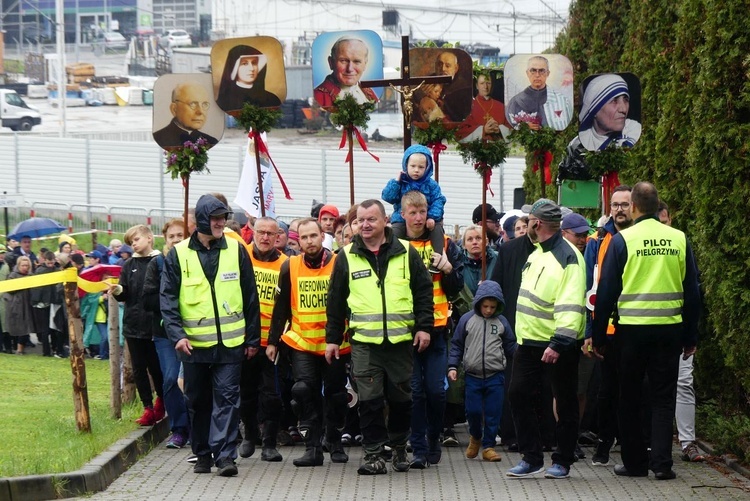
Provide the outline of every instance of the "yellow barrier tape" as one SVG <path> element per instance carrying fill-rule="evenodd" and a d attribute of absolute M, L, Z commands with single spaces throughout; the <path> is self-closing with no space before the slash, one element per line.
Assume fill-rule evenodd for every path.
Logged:
<path fill-rule="evenodd" d="M 109 283 L 116 283 L 116 280 L 108 279 L 110 280 L 99 282 L 92 282 L 78 277 L 76 268 L 70 268 L 62 271 L 31 276 L 4 281 L 0 282 L 0 293 L 6 292 L 10 292 L 61 283 L 77 282 L 79 288 L 88 293 L 100 292 L 107 289 Z"/>

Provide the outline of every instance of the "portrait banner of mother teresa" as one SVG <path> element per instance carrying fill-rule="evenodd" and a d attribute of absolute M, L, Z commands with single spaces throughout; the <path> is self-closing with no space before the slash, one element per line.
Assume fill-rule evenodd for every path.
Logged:
<path fill-rule="evenodd" d="M 263 108 L 271 108 L 280 107 L 286 96 L 287 89 L 281 42 L 272 37 L 259 36 L 226 39 L 216 42 L 212 48 L 210 57 L 215 99 L 218 106 L 228 114 L 237 114 L 246 103 Z"/>
<path fill-rule="evenodd" d="M 641 86 L 638 77 L 631 73 L 608 73 L 589 76 L 580 85 L 581 109 L 579 115 L 580 124 L 578 137 L 583 147 L 589 151 L 602 151 L 612 144 L 619 147 L 633 147 L 641 136 Z"/>

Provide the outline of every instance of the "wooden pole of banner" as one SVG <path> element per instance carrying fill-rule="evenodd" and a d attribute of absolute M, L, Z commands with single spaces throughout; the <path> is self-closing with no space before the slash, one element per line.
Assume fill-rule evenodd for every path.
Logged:
<path fill-rule="evenodd" d="M 189 227 L 188 222 L 189 218 L 188 215 L 189 193 L 189 186 L 190 174 L 183 174 L 182 178 L 184 190 L 184 222 L 185 232 Z"/>
<path fill-rule="evenodd" d="M 487 239 L 486 230 L 487 210 L 486 199 L 487 183 L 482 175 L 482 226 L 481 224 L 482 232 L 482 247 L 481 245 L 482 252 L 481 279 L 482 281 L 486 280 L 486 270 L 487 266 L 486 257 Z"/>
<path fill-rule="evenodd" d="M 77 429 L 82 432 L 91 433 L 91 427 L 87 387 L 86 369 L 84 358 L 84 350 L 82 336 L 82 326 L 77 281 L 64 282 L 64 291 L 65 305 L 68 321 L 68 327 L 70 351 L 70 361 L 73 378 L 73 396 L 75 411 L 75 417 Z"/>
<path fill-rule="evenodd" d="M 349 163 L 350 190 L 350 206 L 354 205 L 355 196 L 354 195 L 354 170 L 353 147 L 353 131 L 351 127 L 347 128 L 348 153 Z"/>
<path fill-rule="evenodd" d="M 109 349 L 110 355 L 110 402 L 111 414 L 114 419 L 121 419 L 122 396 L 121 393 L 121 356 L 119 340 L 120 329 L 119 328 L 119 305 L 116 299 L 109 293 L 108 298 Z"/>
<path fill-rule="evenodd" d="M 135 400 L 136 392 L 131 358 L 128 346 L 126 341 L 123 348 L 122 357 L 122 402 L 126 403 L 130 403 Z"/>
<path fill-rule="evenodd" d="M 258 143 L 260 136 L 254 134 L 253 140 L 255 155 L 256 163 L 258 188 L 259 192 L 259 197 L 260 213 L 262 217 L 265 217 L 265 197 L 263 187 L 262 175 L 260 157 L 259 147 Z"/>

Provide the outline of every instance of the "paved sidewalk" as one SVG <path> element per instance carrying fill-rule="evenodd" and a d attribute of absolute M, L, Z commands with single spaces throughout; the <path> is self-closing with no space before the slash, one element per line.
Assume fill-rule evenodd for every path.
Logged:
<path fill-rule="evenodd" d="M 190 453 L 189 449 L 167 450 L 164 443 L 139 461 L 104 491 L 85 499 L 115 501 L 148 500 L 169 501 L 173 500 L 228 499 L 299 500 L 411 500 L 528 499 L 597 499 L 638 500 L 750 499 L 750 481 L 722 465 L 717 466 L 721 471 L 706 463 L 686 463 L 680 460 L 678 448 L 673 451 L 677 480 L 657 482 L 652 475 L 648 478 L 625 478 L 615 476 L 611 467 L 594 467 L 589 463 L 593 448 L 583 448 L 588 457 L 574 465 L 569 479 L 556 480 L 544 479 L 542 475 L 525 479 L 510 479 L 504 472 L 520 460 L 520 456 L 497 447 L 503 458 L 501 463 L 486 463 L 479 459 L 467 460 L 463 454 L 468 437 L 466 430 L 459 427 L 462 447 L 444 448 L 442 462 L 425 470 L 411 470 L 407 473 L 395 473 L 389 468 L 388 474 L 373 477 L 359 476 L 356 472 L 363 455 L 360 447 L 349 448 L 350 462 L 346 464 L 331 464 L 327 453 L 323 467 L 297 468 L 290 463 L 304 452 L 304 446 L 280 448 L 284 461 L 280 463 L 267 463 L 259 460 L 259 449 L 252 458 L 238 460 L 239 476 L 232 478 L 193 474 L 191 465 L 185 461 Z M 619 461 L 619 453 L 614 452 L 610 460 Z M 547 453 L 547 466 L 551 463 Z"/>

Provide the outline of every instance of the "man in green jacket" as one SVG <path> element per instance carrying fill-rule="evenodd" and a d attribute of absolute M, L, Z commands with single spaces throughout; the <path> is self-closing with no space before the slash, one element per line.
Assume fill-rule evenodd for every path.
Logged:
<path fill-rule="evenodd" d="M 563 238 L 560 230 L 561 210 L 552 200 L 540 199 L 532 207 L 529 217 L 528 233 L 538 249 L 530 255 L 523 269 L 516 316 L 516 332 L 519 347 L 515 355 L 509 393 L 522 461 L 506 473 L 512 477 L 522 477 L 539 473 L 545 468 L 536 410 L 543 381 L 550 381 L 558 415 L 556 427 L 557 448 L 552 455 L 553 465 L 544 472 L 546 478 L 567 478 L 573 462 L 578 430 L 577 375 L 578 353 L 578 339 L 582 341 L 584 328 L 584 305 L 586 278 L 583 259 L 570 242 Z"/>

